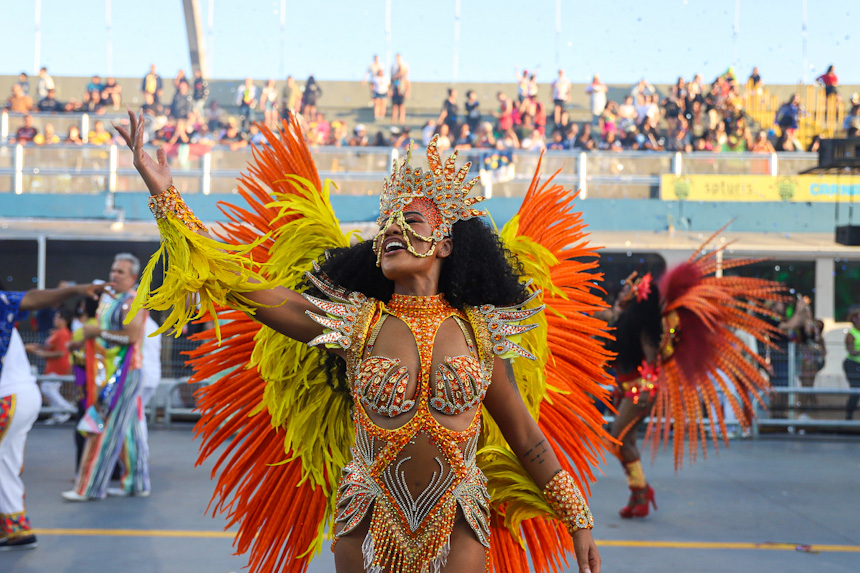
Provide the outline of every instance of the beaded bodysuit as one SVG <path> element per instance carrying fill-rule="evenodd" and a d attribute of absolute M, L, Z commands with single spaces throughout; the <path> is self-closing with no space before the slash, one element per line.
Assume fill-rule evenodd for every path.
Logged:
<path fill-rule="evenodd" d="M 449 305 L 441 295 L 424 297 L 394 295 L 388 305 L 356 293 L 346 293 L 318 280 L 313 282 L 331 298 L 327 301 L 306 296 L 328 316 L 310 315 L 328 329 L 310 344 L 335 343 L 347 350 L 347 366 L 354 407 L 356 432 L 351 461 L 344 469 L 338 493 L 337 522 L 343 524 L 337 538 L 352 532 L 371 511 L 370 529 L 362 547 L 367 572 L 394 570 L 407 573 L 437 572 L 446 562 L 458 507 L 480 543 L 489 548 L 489 496 L 484 475 L 475 463 L 481 424 L 481 405 L 491 380 L 496 345 L 500 351 L 512 346 L 500 330 L 512 335 L 532 327 L 513 325 L 506 311 L 525 319 L 541 309 L 522 311 L 484 307 L 460 312 Z M 397 348 L 403 356 L 387 356 L 385 349 Z M 409 347 L 417 347 L 417 356 L 409 357 Z M 414 343 L 404 345 L 410 331 Z M 489 331 L 488 315 L 496 333 Z"/>

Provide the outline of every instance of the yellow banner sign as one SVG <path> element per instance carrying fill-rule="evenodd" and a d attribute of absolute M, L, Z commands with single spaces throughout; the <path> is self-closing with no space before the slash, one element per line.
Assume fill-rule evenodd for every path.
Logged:
<path fill-rule="evenodd" d="M 766 175 L 685 175 L 679 176 L 665 174 L 661 176 L 660 195 L 662 200 L 762 202 L 849 202 L 853 200 L 860 203 L 860 176 L 852 175 L 814 175 L 780 176 L 774 177 Z"/>

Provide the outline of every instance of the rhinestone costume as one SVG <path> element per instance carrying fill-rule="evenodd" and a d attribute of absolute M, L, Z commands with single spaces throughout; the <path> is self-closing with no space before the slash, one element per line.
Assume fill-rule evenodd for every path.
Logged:
<path fill-rule="evenodd" d="M 351 461 L 344 469 L 338 493 L 337 522 L 343 524 L 337 538 L 351 533 L 370 512 L 370 528 L 362 546 L 366 570 L 373 573 L 388 570 L 410 573 L 436 571 L 445 564 L 450 547 L 450 537 L 459 509 L 478 540 L 489 549 L 489 497 L 483 472 L 475 465 L 482 418 L 480 408 L 491 380 L 494 356 L 515 350 L 519 356 L 528 354 L 505 338 L 504 331 L 514 335 L 533 327 L 510 323 L 509 317 L 529 318 L 542 309 L 495 308 L 490 306 L 462 312 L 450 306 L 441 295 L 422 297 L 395 295 L 388 304 L 340 289 L 323 278 L 308 274 L 310 279 L 329 299 L 304 296 L 326 314 L 307 313 L 327 330 L 310 343 L 341 347 L 347 351 L 347 367 L 353 401 L 356 432 Z M 409 371 L 399 358 L 379 355 L 376 344 L 385 324 L 392 319 L 404 322 L 414 338 L 420 363 L 415 390 L 409 391 Z M 432 359 L 439 327 L 449 319 L 455 321 L 466 342 L 469 354 Z M 471 412 L 475 413 L 465 430 L 452 430 L 444 424 L 445 417 Z M 387 418 L 412 415 L 398 428 L 388 429 L 376 424 L 371 414 Z M 423 489 L 414 492 L 415 483 L 424 483 Z"/>

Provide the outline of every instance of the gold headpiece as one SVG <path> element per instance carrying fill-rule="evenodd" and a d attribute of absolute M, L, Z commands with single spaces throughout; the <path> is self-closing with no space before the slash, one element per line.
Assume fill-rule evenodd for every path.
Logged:
<path fill-rule="evenodd" d="M 393 164 L 391 176 L 385 179 L 380 200 L 380 215 L 376 223 L 383 225 L 395 214 L 402 211 L 408 203 L 416 199 L 430 200 L 439 212 L 440 220 L 434 224 L 434 231 L 427 240 L 439 240 L 450 235 L 452 225 L 458 221 L 485 215 L 484 211 L 472 208 L 472 205 L 484 200 L 484 196 L 466 197 L 479 178 L 465 182 L 472 163 L 468 162 L 457 171 L 455 167 L 456 151 L 443 164 L 437 148 L 438 135 L 435 135 L 427 148 L 427 157 L 430 169 L 427 173 L 423 173 L 421 168 L 411 168 L 409 164 L 413 146 L 411 142 L 407 150 L 406 157 L 398 167 L 396 159 Z"/>

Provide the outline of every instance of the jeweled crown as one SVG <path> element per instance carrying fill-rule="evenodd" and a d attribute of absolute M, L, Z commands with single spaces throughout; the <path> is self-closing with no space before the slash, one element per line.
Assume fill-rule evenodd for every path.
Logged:
<path fill-rule="evenodd" d="M 380 215 L 377 221 L 380 226 L 394 214 L 404 209 L 406 205 L 414 199 L 423 198 L 430 200 L 438 208 L 442 221 L 433 233 L 432 239 L 439 240 L 450 235 L 451 227 L 457 221 L 485 215 L 483 210 L 471 208 L 475 204 L 485 200 L 483 196 L 467 197 L 479 178 L 474 178 L 466 182 L 466 178 L 471 167 L 471 162 L 467 162 L 458 171 L 455 166 L 457 154 L 456 150 L 443 164 L 437 147 L 438 135 L 435 135 L 427 148 L 427 157 L 430 169 L 425 174 L 420 167 L 412 168 L 409 164 L 414 143 L 409 144 L 404 160 L 398 165 L 396 159 L 393 163 L 391 176 L 385 179 L 380 200 Z"/>

